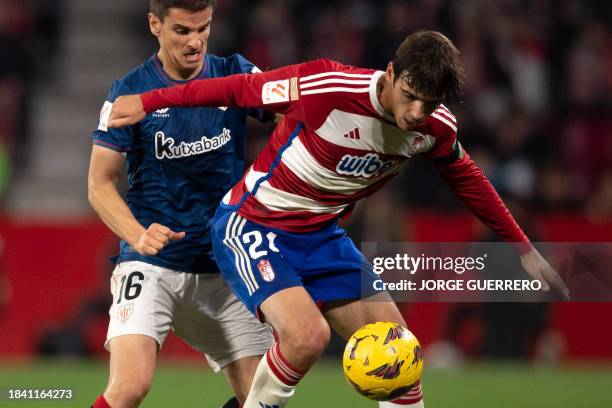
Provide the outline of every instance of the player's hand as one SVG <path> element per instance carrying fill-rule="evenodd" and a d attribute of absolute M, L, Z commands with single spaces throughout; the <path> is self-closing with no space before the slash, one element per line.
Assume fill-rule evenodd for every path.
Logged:
<path fill-rule="evenodd" d="M 533 278 L 541 282 L 543 291 L 550 291 L 550 284 L 557 289 L 562 294 L 566 300 L 569 300 L 569 290 L 559 275 L 541 255 L 534 247 L 526 254 L 521 256 L 521 262 L 526 272 Z"/>
<path fill-rule="evenodd" d="M 120 96 L 113 102 L 110 116 L 108 124 L 108 128 L 119 128 L 138 123 L 146 116 L 139 94 L 131 95 Z"/>
<path fill-rule="evenodd" d="M 175 232 L 167 227 L 157 223 L 152 223 L 145 231 L 134 246 L 134 248 L 140 255 L 155 255 L 165 247 L 170 241 L 179 240 L 185 237 L 185 232 Z"/>

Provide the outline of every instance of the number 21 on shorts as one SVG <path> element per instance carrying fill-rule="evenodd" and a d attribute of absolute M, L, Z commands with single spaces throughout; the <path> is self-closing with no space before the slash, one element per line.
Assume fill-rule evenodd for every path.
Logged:
<path fill-rule="evenodd" d="M 261 232 L 256 230 L 245 233 L 241 237 L 242 241 L 248 248 L 248 252 L 251 259 L 256 260 L 264 256 L 268 255 L 268 251 L 262 248 L 263 240 Z M 278 248 L 275 245 L 276 234 L 272 232 L 268 232 L 266 235 L 267 242 L 269 250 L 276 253 L 280 252 Z"/>

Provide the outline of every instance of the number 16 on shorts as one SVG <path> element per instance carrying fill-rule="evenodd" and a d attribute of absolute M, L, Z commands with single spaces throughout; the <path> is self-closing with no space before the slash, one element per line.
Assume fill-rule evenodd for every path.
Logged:
<path fill-rule="evenodd" d="M 142 292 L 145 276 L 142 271 L 129 271 L 123 274 L 120 265 L 115 271 L 111 279 L 111 291 L 113 295 L 113 301 L 116 311 L 116 317 L 120 322 L 124 323 L 131 317 L 134 307 L 134 300 L 138 298 Z"/>

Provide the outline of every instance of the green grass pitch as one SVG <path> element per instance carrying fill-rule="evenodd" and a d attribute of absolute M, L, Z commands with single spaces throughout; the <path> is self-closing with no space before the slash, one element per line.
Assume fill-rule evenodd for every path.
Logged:
<path fill-rule="evenodd" d="M 427 408 L 457 407 L 534 408 L 574 408 L 579 407 L 598 408 L 612 408 L 612 366 L 573 366 L 551 369 L 537 369 L 524 365 L 512 365 L 489 363 L 452 371 L 426 371 L 423 384 Z M 105 362 L 75 361 L 47 361 L 28 364 L 0 363 L 0 389 L 4 395 L 0 401 L 0 407 L 88 407 L 107 383 L 107 370 Z M 192 364 L 188 365 L 161 362 L 158 367 L 152 389 L 142 407 L 152 407 L 218 408 L 231 394 L 221 375 L 215 375 L 210 371 Z M 302 382 L 289 406 L 293 408 L 325 407 L 376 408 L 377 404 L 367 400 L 355 393 L 345 381 L 338 362 L 327 360 L 318 364 Z M 6 390 L 13 387 L 22 388 L 71 388 L 74 393 L 73 401 L 53 402 L 9 402 L 6 398 Z"/>

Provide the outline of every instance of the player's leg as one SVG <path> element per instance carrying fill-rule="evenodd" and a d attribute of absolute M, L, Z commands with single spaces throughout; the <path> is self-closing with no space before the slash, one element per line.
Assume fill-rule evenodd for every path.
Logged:
<path fill-rule="evenodd" d="M 359 328 L 367 324 L 382 321 L 394 322 L 406 327 L 406 324 L 399 310 L 387 293 L 379 293 L 366 300 L 353 300 L 331 301 L 326 303 L 323 308 L 323 313 L 330 324 L 335 331 L 346 340 Z M 407 393 L 403 396 L 393 401 L 387 402 L 379 402 L 381 408 L 401 407 L 399 406 L 418 408 L 424 406 L 420 381 Z"/>
<path fill-rule="evenodd" d="M 327 301 L 322 307 L 322 311 L 332 328 L 342 337 L 347 340 L 357 329 L 367 324 L 379 321 L 387 321 L 397 323 L 405 327 L 406 325 L 405 321 L 399 310 L 387 293 L 381 292 L 365 300 L 359 299 Z"/>
<path fill-rule="evenodd" d="M 322 311 L 331 326 L 343 337 L 347 339 L 359 328 L 366 324 L 378 321 L 391 321 L 406 327 L 405 322 L 400 312 L 387 293 L 376 292 L 372 290 L 372 281 L 379 278 L 373 274 L 371 266 L 341 228 L 329 231 L 328 237 L 323 237 L 325 244 L 310 253 L 305 263 L 308 267 L 314 269 L 314 273 L 307 271 L 308 275 L 303 278 L 304 286 L 315 300 L 323 303 Z M 422 397 L 419 383 L 406 396 L 390 403 L 381 403 L 381 407 L 390 407 L 398 405 L 406 405 L 416 407 L 422 406 Z M 329 268 L 326 273 L 321 274 L 316 271 L 325 268 Z M 367 301 L 359 300 L 367 296 Z"/>
<path fill-rule="evenodd" d="M 174 325 L 174 333 L 195 349 L 204 353 L 209 364 L 215 372 L 223 372 L 227 381 L 240 403 L 244 403 L 252 382 L 257 367 L 261 358 L 275 341 L 270 327 L 262 323 L 241 303 L 218 273 L 197 275 L 185 275 L 183 299 L 175 314 Z"/>
<path fill-rule="evenodd" d="M 232 389 L 239 403 L 243 404 L 247 397 L 249 391 L 258 365 L 261 359 L 262 355 L 246 357 L 233 362 L 222 368 L 224 374 L 228 383 Z"/>
<path fill-rule="evenodd" d="M 222 204 L 217 211 L 213 225 L 213 244 L 216 260 L 226 280 L 234 292 L 253 314 L 261 312 L 266 322 L 272 325 L 277 333 L 278 340 L 259 363 L 246 403 L 244 408 L 259 408 L 263 405 L 283 407 L 293 394 L 295 386 L 321 353 L 327 344 L 330 336 L 329 326 L 302 285 L 295 266 L 301 264 L 300 254 L 303 249 L 295 247 L 307 243 L 307 239 L 298 240 L 286 237 L 282 231 L 269 229 L 246 220 Z"/>
<path fill-rule="evenodd" d="M 291 287 L 275 293 L 262 302 L 260 308 L 265 320 L 273 326 L 277 334 L 278 341 L 266 354 L 259 364 L 250 392 L 244 407 L 249 408 L 259 408 L 263 406 L 274 406 L 283 407 L 294 393 L 294 389 L 308 370 L 318 359 L 328 343 L 330 336 L 330 328 L 310 296 L 303 287 Z"/>
<path fill-rule="evenodd" d="M 110 372 L 108 384 L 103 394 L 94 403 L 94 408 L 119 407 L 137 407 L 150 389 L 156 361 L 157 352 L 171 326 L 174 310 L 172 280 L 177 278 L 175 273 L 152 265 L 140 262 L 122 262 L 115 268 L 111 280 L 111 291 L 113 295 L 113 303 L 109 312 L 110 319 L 107 340 L 105 346 L 110 353 Z"/>
<path fill-rule="evenodd" d="M 108 404 L 114 408 L 126 408 L 137 407 L 145 397 L 150 389 L 155 367 L 158 345 L 153 338 L 141 335 L 126 335 L 110 339 L 110 373 L 108 385 L 103 395 Z"/>
<path fill-rule="evenodd" d="M 274 294 L 260 306 L 266 321 L 276 328 L 278 340 L 275 344 L 268 327 L 259 322 L 235 297 L 237 303 L 216 313 L 209 313 L 205 316 L 215 316 L 219 318 L 207 320 L 201 312 L 198 318 L 186 318 L 182 312 L 177 313 L 175 321 L 175 333 L 189 344 L 205 353 L 212 368 L 216 371 L 222 370 L 234 392 L 245 408 L 268 406 L 283 406 L 292 395 L 295 387 L 306 371 L 317 359 L 329 341 L 330 329 L 310 297 L 302 287 L 293 287 Z"/>
<path fill-rule="evenodd" d="M 329 342 L 330 334 L 329 326 L 310 296 L 303 287 L 294 287 L 285 289 L 270 296 L 261 304 L 260 309 L 266 321 L 273 326 L 277 335 L 280 351 L 287 361 L 300 372 L 306 372 L 317 360 Z"/>

